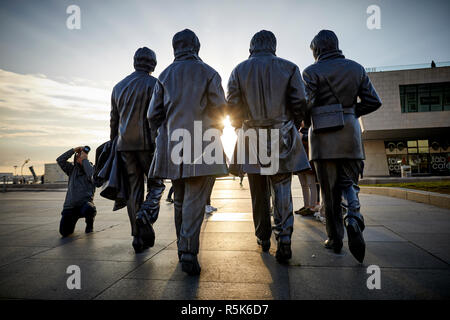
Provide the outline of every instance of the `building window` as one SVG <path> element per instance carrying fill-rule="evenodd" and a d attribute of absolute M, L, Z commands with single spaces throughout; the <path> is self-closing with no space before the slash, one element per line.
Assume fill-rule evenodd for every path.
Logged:
<path fill-rule="evenodd" d="M 445 82 L 443 83 L 430 83 L 426 84 L 404 85 L 399 85 L 401 108 L 401 113 L 418 112 L 443 111 L 450 111 L 450 82 Z"/>
<path fill-rule="evenodd" d="M 418 150 L 417 145 L 417 140 L 412 140 L 414 141 L 407 141 L 408 150 L 408 154 L 416 154 Z"/>
<path fill-rule="evenodd" d="M 450 141 L 446 138 L 430 138 L 432 139 L 411 140 L 389 141 L 385 141 L 385 147 L 388 165 L 389 173 L 392 176 L 400 176 L 402 164 L 411 166 L 412 174 L 417 176 L 422 175 L 450 175 Z"/>

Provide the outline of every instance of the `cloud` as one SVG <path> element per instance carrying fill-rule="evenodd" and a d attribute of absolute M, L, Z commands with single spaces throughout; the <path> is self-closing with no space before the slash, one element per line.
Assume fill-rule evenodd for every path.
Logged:
<path fill-rule="evenodd" d="M 72 80 L 68 79 L 60 80 L 50 79 L 44 75 L 20 74 L 0 69 L 0 171 L 12 171 L 13 166 L 28 157 L 32 159 L 32 163 L 41 171 L 44 163 L 54 162 L 58 155 L 71 147 L 82 145 L 89 145 L 94 148 L 109 139 L 109 132 L 110 95 L 112 86 L 105 83 L 99 84 L 88 80 L 84 82 L 79 78 Z"/>

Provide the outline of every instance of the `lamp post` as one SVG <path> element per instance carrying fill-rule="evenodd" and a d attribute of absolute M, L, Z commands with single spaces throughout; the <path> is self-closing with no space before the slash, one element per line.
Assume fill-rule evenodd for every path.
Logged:
<path fill-rule="evenodd" d="M 23 174 L 23 168 L 25 165 L 26 164 L 30 161 L 30 159 L 26 159 L 22 165 L 21 167 L 21 171 L 22 181 L 25 182 L 25 180 Z"/>

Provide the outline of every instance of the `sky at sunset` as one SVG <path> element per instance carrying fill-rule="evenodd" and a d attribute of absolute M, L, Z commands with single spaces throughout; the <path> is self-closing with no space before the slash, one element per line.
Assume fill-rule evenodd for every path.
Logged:
<path fill-rule="evenodd" d="M 278 39 L 277 55 L 295 63 L 302 69 L 314 62 L 309 46 L 311 40 L 322 28 L 335 31 L 340 40 L 340 46 L 346 56 L 359 62 L 366 67 L 401 65 L 450 60 L 449 23 L 450 1 L 409 1 L 403 0 L 371 1 L 332 1 L 244 0 L 126 1 L 78 0 L 6 1 L 0 0 L 0 172 L 14 172 L 14 165 L 20 166 L 29 157 L 38 174 L 43 174 L 44 163 L 55 162 L 56 157 L 71 147 L 88 144 L 94 149 L 109 138 L 110 93 L 114 84 L 133 71 L 133 55 L 138 47 L 147 46 L 156 52 L 158 63 L 154 75 L 156 76 L 174 60 L 171 42 L 173 35 L 184 28 L 189 28 L 196 32 L 201 42 L 200 57 L 220 73 L 225 91 L 228 78 L 234 66 L 248 57 L 249 42 L 253 34 L 262 29 L 272 30 Z M 374 4 L 381 9 L 381 29 L 369 30 L 366 25 L 367 7 Z M 66 25 L 67 7 L 73 4 L 80 6 L 81 29 L 69 30 Z"/>

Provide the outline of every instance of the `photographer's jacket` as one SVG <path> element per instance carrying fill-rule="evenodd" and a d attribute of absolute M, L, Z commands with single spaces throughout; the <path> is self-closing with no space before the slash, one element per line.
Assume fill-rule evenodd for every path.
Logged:
<path fill-rule="evenodd" d="M 86 158 L 82 162 L 82 167 L 77 163 L 69 163 L 68 161 L 75 153 L 73 149 L 70 149 L 59 157 L 56 160 L 61 169 L 69 176 L 68 187 L 64 204 L 64 209 L 69 209 L 82 206 L 85 202 L 93 202 L 94 197 L 95 187 L 93 180 L 93 176 L 94 170 L 92 165 Z"/>
<path fill-rule="evenodd" d="M 309 101 L 309 108 L 339 103 L 335 97 L 326 80 L 327 79 L 335 92 L 344 108 L 354 108 L 354 114 L 344 112 L 344 128 L 335 131 L 315 133 L 311 125 L 309 132 L 309 160 L 330 159 L 357 159 L 361 160 L 365 158 L 362 140 L 360 124 L 357 118 L 377 110 L 381 105 L 381 101 L 372 85 L 368 76 L 361 65 L 344 57 L 338 47 L 337 39 L 323 31 L 314 40 L 315 50 L 314 54 L 317 58 L 317 62 L 304 69 L 303 78 L 306 84 L 306 91 Z M 357 103 L 357 97 L 361 99 Z"/>

